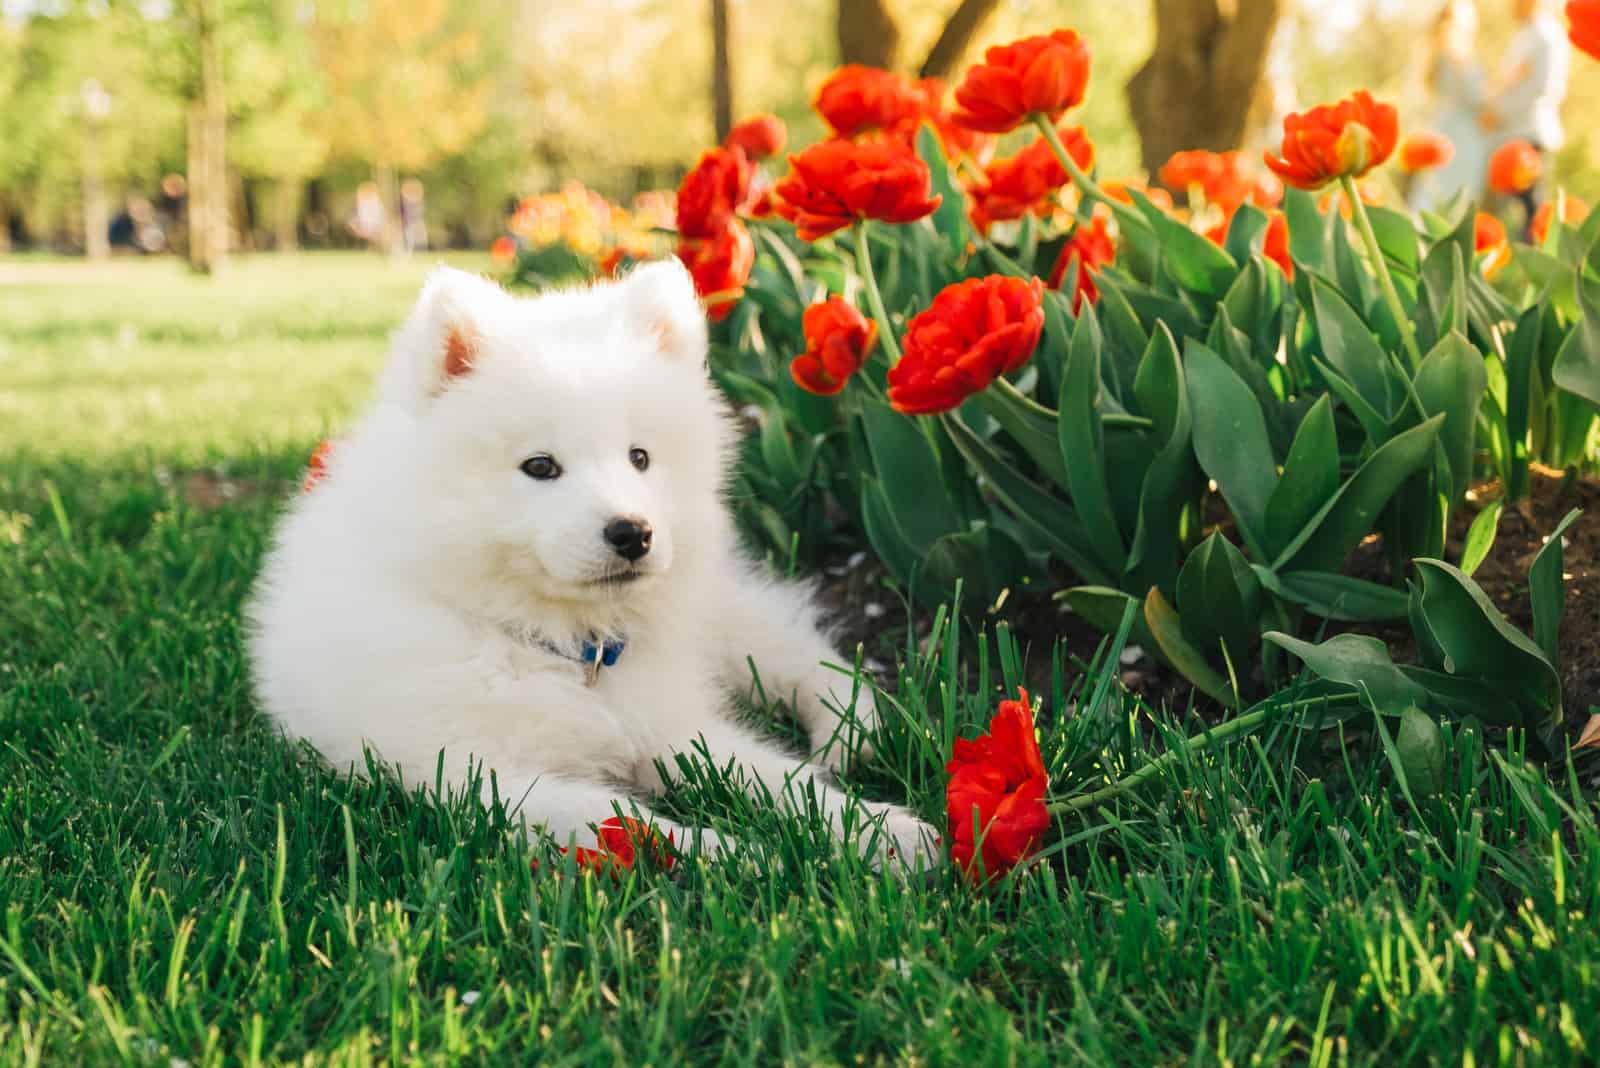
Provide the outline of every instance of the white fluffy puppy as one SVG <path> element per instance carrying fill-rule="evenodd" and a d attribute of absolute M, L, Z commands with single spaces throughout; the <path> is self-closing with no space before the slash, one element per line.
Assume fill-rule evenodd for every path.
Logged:
<path fill-rule="evenodd" d="M 722 493 L 735 434 L 704 368 L 707 329 L 689 278 L 673 260 L 640 268 L 621 282 L 519 300 L 487 280 L 450 269 L 436 271 L 396 340 L 375 407 L 332 451 L 323 480 L 291 504 L 250 604 L 251 648 L 259 700 L 284 732 L 309 741 L 335 766 L 359 765 L 367 744 L 410 785 L 433 782 L 441 749 L 448 782 L 463 784 L 471 762 L 496 775 L 499 794 L 562 841 L 589 842 L 588 828 L 664 787 L 655 765 L 704 747 L 718 764 L 736 761 L 753 791 L 798 803 L 796 784 L 811 784 L 836 829 L 850 804 L 860 803 L 898 857 L 933 859 L 934 833 L 904 808 L 851 801 L 819 764 L 799 762 L 729 717 L 732 694 L 749 685 L 752 660 L 767 691 L 791 699 L 820 759 L 835 763 L 851 730 L 834 709 L 850 705 L 851 678 L 821 665 L 833 657 L 806 592 L 761 573 L 741 554 Z M 863 696 L 854 719 L 870 726 L 870 701 Z"/>

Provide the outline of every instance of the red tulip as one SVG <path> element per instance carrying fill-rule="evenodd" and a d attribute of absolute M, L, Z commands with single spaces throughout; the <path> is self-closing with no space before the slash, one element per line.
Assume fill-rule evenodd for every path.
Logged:
<path fill-rule="evenodd" d="M 1272 211 L 1269 215 L 1269 222 L 1264 237 L 1262 253 L 1265 258 L 1277 264 L 1286 276 L 1292 280 L 1294 276 L 1294 267 L 1289 248 L 1289 233 L 1286 215 L 1280 211 Z"/>
<path fill-rule="evenodd" d="M 1600 0 L 1571 0 L 1566 6 L 1566 12 L 1569 22 L 1569 34 L 1572 44 L 1578 49 L 1597 59 L 1600 59 Z"/>
<path fill-rule="evenodd" d="M 1220 176 L 1223 165 L 1223 157 L 1218 153 L 1206 150 L 1188 150 L 1174 153 L 1160 169 L 1158 176 L 1162 183 L 1177 192 L 1186 192 L 1197 186 L 1204 190 L 1213 187 Z"/>
<path fill-rule="evenodd" d="M 774 186 L 775 211 L 795 224 L 802 240 L 815 241 L 860 219 L 874 219 L 894 223 L 910 222 L 934 212 L 941 198 L 931 194 L 931 176 L 927 165 L 900 142 L 858 143 L 837 139 L 819 143 L 790 158 L 791 172 Z"/>
<path fill-rule="evenodd" d="M 1035 114 L 1042 114 L 1055 121 L 1068 109 L 1082 103 L 1088 82 L 1090 66 L 1089 48 L 1073 30 L 1062 29 L 1045 36 L 1028 37 L 1008 45 L 988 48 L 983 63 L 973 67 L 955 93 L 957 108 L 952 117 L 959 126 L 991 133 L 1004 133 L 1016 128 Z"/>
<path fill-rule="evenodd" d="M 1517 195 L 1532 189 L 1539 179 L 1543 170 L 1542 160 L 1538 150 L 1525 140 L 1516 139 L 1499 146 L 1490 157 L 1488 169 L 1488 182 L 1491 190 L 1504 195 Z"/>
<path fill-rule="evenodd" d="M 509 236 L 503 235 L 494 239 L 489 250 L 492 261 L 497 265 L 506 266 L 514 261 L 517 251 L 517 244 L 515 239 Z"/>
<path fill-rule="evenodd" d="M 613 816 L 601 823 L 597 830 L 597 848 L 573 847 L 573 855 L 579 870 L 619 877 L 621 872 L 632 869 L 641 853 L 649 858 L 654 865 L 663 869 L 670 869 L 675 861 L 673 836 L 668 834 L 664 843 L 655 829 L 632 818 L 623 819 Z M 568 847 L 561 847 L 561 855 L 568 855 Z M 535 860 L 531 865 L 536 873 L 539 865 Z"/>
<path fill-rule="evenodd" d="M 1420 131 L 1409 136 L 1400 144 L 1397 159 L 1399 167 L 1408 174 L 1414 174 L 1444 166 L 1453 159 L 1455 152 L 1454 144 L 1444 135 L 1426 131 Z"/>
<path fill-rule="evenodd" d="M 1543 245 L 1547 237 L 1550 226 L 1553 220 L 1556 206 L 1552 199 L 1543 203 L 1536 212 L 1530 226 L 1530 235 L 1535 245 Z M 1581 224 L 1590 212 L 1586 202 L 1569 194 L 1564 197 L 1561 221 L 1566 225 L 1575 227 Z"/>
<path fill-rule="evenodd" d="M 1063 247 L 1051 272 L 1048 283 L 1051 289 L 1059 289 L 1064 282 L 1071 266 L 1075 261 L 1078 265 L 1073 300 L 1073 310 L 1076 315 L 1085 302 L 1094 303 L 1098 298 L 1098 290 L 1092 277 L 1100 268 L 1114 262 L 1116 249 L 1105 219 L 1096 214 L 1088 224 L 1079 223 Z"/>
<path fill-rule="evenodd" d="M 1018 219 L 1031 211 L 1041 216 L 1048 215 L 1051 206 L 1046 198 L 1070 180 L 1069 174 L 1059 161 L 1046 140 L 1041 136 L 1015 156 L 992 161 L 985 169 L 983 179 L 972 187 L 974 206 L 971 214 L 974 226 L 981 231 L 987 231 L 989 224 L 995 221 Z M 1096 150 L 1082 127 L 1062 128 L 1059 135 L 1072 159 L 1084 170 L 1092 168 Z"/>
<path fill-rule="evenodd" d="M 919 114 L 922 104 L 917 89 L 904 76 L 883 69 L 859 65 L 847 65 L 836 70 L 821 86 L 814 101 L 814 108 L 830 126 L 838 138 L 853 138 L 873 131 L 888 131 Z"/>
<path fill-rule="evenodd" d="M 1001 702 L 987 734 L 973 740 L 957 739 L 947 767 L 946 812 L 950 835 L 952 860 L 975 882 L 993 878 L 1031 857 L 1050 824 L 1044 798 L 1049 782 L 1035 737 L 1027 690 L 1019 690 L 1019 700 Z"/>
<path fill-rule="evenodd" d="M 786 128 L 782 120 L 771 114 L 761 114 L 738 123 L 730 130 L 722 145 L 727 148 L 739 148 L 751 159 L 765 159 L 781 152 L 786 142 Z"/>
<path fill-rule="evenodd" d="M 754 262 L 754 247 L 748 231 L 737 219 L 732 219 L 716 236 L 680 241 L 677 254 L 691 273 L 697 291 L 706 305 L 709 319 L 715 323 L 730 314 L 741 296 Z"/>
<path fill-rule="evenodd" d="M 888 373 L 888 395 L 892 408 L 907 414 L 932 414 L 955 409 L 972 394 L 988 387 L 998 376 L 1015 371 L 1028 361 L 1038 344 L 1044 320 L 1041 298 L 1044 284 L 1036 278 L 1027 281 L 1009 276 L 993 275 L 952 284 L 941 291 L 927 308 L 907 324 L 903 356 Z"/>
<path fill-rule="evenodd" d="M 1337 104 L 1318 106 L 1305 113 L 1293 113 L 1286 117 L 1280 155 L 1265 154 L 1265 163 L 1287 184 L 1312 191 L 1340 177 L 1359 177 L 1386 161 L 1394 150 L 1398 134 L 1398 116 L 1393 106 L 1378 103 L 1363 89 Z"/>
<path fill-rule="evenodd" d="M 736 213 L 748 199 L 753 168 L 743 150 L 737 147 L 717 147 L 704 153 L 683 180 L 677 194 L 676 219 L 680 240 L 713 239 L 719 237 L 735 219 Z"/>
<path fill-rule="evenodd" d="M 842 391 L 850 377 L 864 365 L 876 339 L 877 325 L 842 297 L 836 295 L 823 302 L 810 305 L 803 314 L 802 323 L 807 349 L 790 363 L 792 379 L 804 390 L 821 395 L 834 395 Z"/>

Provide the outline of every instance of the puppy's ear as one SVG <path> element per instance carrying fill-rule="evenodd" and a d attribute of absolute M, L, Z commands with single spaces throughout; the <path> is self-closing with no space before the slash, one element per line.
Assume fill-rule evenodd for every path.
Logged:
<path fill-rule="evenodd" d="M 416 305 L 396 341 L 396 356 L 391 366 L 390 385 L 413 399 L 434 396 L 454 380 L 472 373 L 481 356 L 484 330 L 499 307 L 511 298 L 498 285 L 482 277 L 451 268 L 438 268 L 429 275 Z"/>
<path fill-rule="evenodd" d="M 664 355 L 698 364 L 704 361 L 707 345 L 706 317 L 697 298 L 690 275 L 679 260 L 673 258 L 642 265 L 628 274 L 621 285 L 630 325 L 657 346 Z"/>

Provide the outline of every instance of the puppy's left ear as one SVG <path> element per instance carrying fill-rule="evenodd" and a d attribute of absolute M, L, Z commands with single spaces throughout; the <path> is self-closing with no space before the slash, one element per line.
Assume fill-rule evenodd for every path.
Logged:
<path fill-rule="evenodd" d="M 704 361 L 708 343 L 706 318 L 696 295 L 690 275 L 679 260 L 672 258 L 643 265 L 630 272 L 621 284 L 630 325 L 647 338 L 666 356 L 699 364 Z"/>

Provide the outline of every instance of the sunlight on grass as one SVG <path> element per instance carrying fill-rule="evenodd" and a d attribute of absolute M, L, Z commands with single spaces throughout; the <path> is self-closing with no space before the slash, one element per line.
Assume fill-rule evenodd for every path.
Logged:
<path fill-rule="evenodd" d="M 400 323 L 436 256 L 394 262 L 365 254 L 324 253 L 297 256 L 240 258 L 216 281 L 193 275 L 173 260 L 123 260 L 97 265 L 46 259 L 0 260 L 0 452 L 89 459 L 149 450 L 176 461 L 236 450 L 301 445 L 336 429 L 367 396 L 391 331 Z M 488 267 L 484 256 L 459 255 L 447 261 L 477 271 Z"/>

